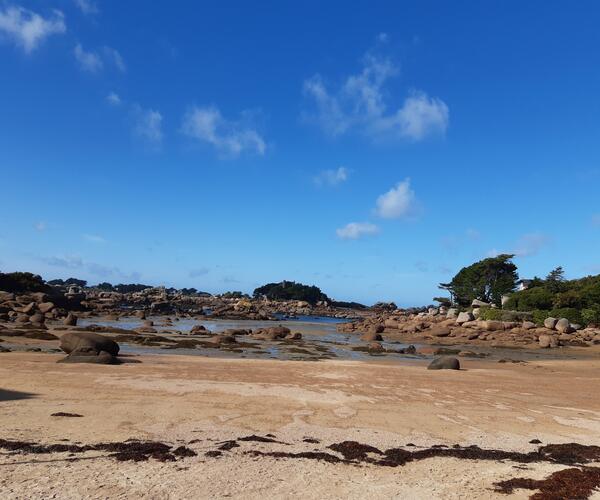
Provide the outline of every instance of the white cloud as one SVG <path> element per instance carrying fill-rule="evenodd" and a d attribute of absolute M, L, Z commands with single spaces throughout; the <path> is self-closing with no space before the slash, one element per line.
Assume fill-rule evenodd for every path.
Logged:
<path fill-rule="evenodd" d="M 324 170 L 314 177 L 314 182 L 319 186 L 327 185 L 334 186 L 346 181 L 350 172 L 344 167 L 340 167 L 337 169 Z"/>
<path fill-rule="evenodd" d="M 144 109 L 137 105 L 135 105 L 133 109 L 134 119 L 134 127 L 133 131 L 134 135 L 152 145 L 156 146 L 160 146 L 163 138 L 162 127 L 162 116 L 160 112 L 150 109 Z"/>
<path fill-rule="evenodd" d="M 104 45 L 99 52 L 94 50 L 86 51 L 79 42 L 74 49 L 74 55 L 79 64 L 82 69 L 91 73 L 96 73 L 102 70 L 106 63 L 115 66 L 119 71 L 124 72 L 126 71 L 126 65 L 120 53 L 115 49 Z"/>
<path fill-rule="evenodd" d="M 83 239 L 84 239 L 90 242 L 97 243 L 104 243 L 107 241 L 102 236 L 91 234 L 82 234 Z"/>
<path fill-rule="evenodd" d="M 545 246 L 550 242 L 549 237 L 542 233 L 537 232 L 523 235 L 517 242 L 512 253 L 519 257 L 523 257 L 535 255 Z"/>
<path fill-rule="evenodd" d="M 337 236 L 342 239 L 358 239 L 364 236 L 373 235 L 379 233 L 379 229 L 376 225 L 367 222 L 361 223 L 352 222 L 341 228 L 338 228 L 336 231 Z"/>
<path fill-rule="evenodd" d="M 114 92 L 110 92 L 106 97 L 107 102 L 112 105 L 116 106 L 120 105 L 122 101 L 121 100 L 120 96 Z"/>
<path fill-rule="evenodd" d="M 398 218 L 404 218 L 413 215 L 416 209 L 416 199 L 414 191 L 410 187 L 410 179 L 407 178 L 385 193 L 379 196 L 376 202 L 376 212 L 380 217 L 393 219 Z"/>
<path fill-rule="evenodd" d="M 104 58 L 115 66 L 119 71 L 124 72 L 126 71 L 126 66 L 124 60 L 119 51 L 113 48 L 106 46 L 103 47 Z"/>
<path fill-rule="evenodd" d="M 42 41 L 53 34 L 61 34 L 66 32 L 66 26 L 63 13 L 57 10 L 53 10 L 52 16 L 45 18 L 34 12 L 18 6 L 9 6 L 0 12 L 0 33 L 9 39 L 16 45 L 22 48 L 26 53 L 30 53 L 39 46 Z"/>
<path fill-rule="evenodd" d="M 40 232 L 44 231 L 46 228 L 47 227 L 45 222 L 42 221 L 38 221 L 34 226 L 35 229 Z"/>
<path fill-rule="evenodd" d="M 396 130 L 400 136 L 416 141 L 423 139 L 427 136 L 437 134 L 445 134 L 448 125 L 449 117 L 449 112 L 448 107 L 444 102 L 437 98 L 430 98 L 423 92 L 415 92 L 405 100 L 403 107 L 399 109 L 395 117 L 388 119 L 382 119 L 381 124 L 390 130 Z"/>
<path fill-rule="evenodd" d="M 91 0 L 74 0 L 75 5 L 86 15 L 95 14 L 99 12 L 99 10 L 95 2 Z"/>
<path fill-rule="evenodd" d="M 306 118 L 317 123 L 327 133 L 333 136 L 341 135 L 352 130 L 357 130 L 373 138 L 381 139 L 390 138 L 400 138 L 417 141 L 436 134 L 444 134 L 448 125 L 449 115 L 448 106 L 439 98 L 431 98 L 423 91 L 413 91 L 405 100 L 401 108 L 394 112 L 390 112 L 386 103 L 385 83 L 392 77 L 399 73 L 399 68 L 388 59 L 368 53 L 364 58 L 362 71 L 357 74 L 348 76 L 336 92 L 329 92 L 321 75 L 316 75 L 304 82 L 304 93 L 315 104 L 315 111 Z"/>
<path fill-rule="evenodd" d="M 99 54 L 93 51 L 87 51 L 83 49 L 82 45 L 78 43 L 74 49 L 74 55 L 82 70 L 87 71 L 91 73 L 96 73 L 103 69 L 103 62 Z"/>
<path fill-rule="evenodd" d="M 226 156 L 234 158 L 247 151 L 263 155 L 266 149 L 266 143 L 262 136 L 253 128 L 240 122 L 226 120 L 215 106 L 202 108 L 192 107 L 184 116 L 181 130 L 185 135 L 214 146 L 218 151 Z"/>
<path fill-rule="evenodd" d="M 513 254 L 517 257 L 527 257 L 536 255 L 546 246 L 551 242 L 551 239 L 546 235 L 540 232 L 534 232 L 525 234 L 519 238 L 509 251 L 499 250 L 496 247 L 486 253 L 488 257 L 495 257 L 501 254 Z"/>

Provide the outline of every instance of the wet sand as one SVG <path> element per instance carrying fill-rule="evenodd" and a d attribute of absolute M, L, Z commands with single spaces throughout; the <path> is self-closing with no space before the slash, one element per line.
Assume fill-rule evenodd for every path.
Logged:
<path fill-rule="evenodd" d="M 510 496 L 494 492 L 493 483 L 517 477 L 541 479 L 566 466 L 552 463 L 521 463 L 435 457 L 392 468 L 366 464 L 327 463 L 321 460 L 257 456 L 247 452 L 332 452 L 327 446 L 349 440 L 384 449 L 414 444 L 415 448 L 455 444 L 527 452 L 537 448 L 528 442 L 537 438 L 543 443 L 578 443 L 600 445 L 600 362 L 593 360 L 546 360 L 515 364 L 465 359 L 463 371 L 426 371 L 426 360 L 409 364 L 328 360 L 318 362 L 205 358 L 197 356 L 152 355 L 127 358 L 132 362 L 117 366 L 55 364 L 60 355 L 15 352 L 2 354 L 0 361 L 0 411 L 2 427 L 0 438 L 48 444 L 116 442 L 131 439 L 153 440 L 190 448 L 198 455 L 171 461 L 117 462 L 105 453 L 91 452 L 71 456 L 67 453 L 31 454 L 0 452 L 0 498 L 8 498 L 191 498 L 227 497 L 240 498 L 397 498 L 528 498 L 532 491 L 518 490 Z M 276 442 L 237 441 L 238 446 L 214 456 L 221 442 L 251 435 L 272 436 Z M 56 412 L 75 413 L 83 417 L 50 417 Z"/>

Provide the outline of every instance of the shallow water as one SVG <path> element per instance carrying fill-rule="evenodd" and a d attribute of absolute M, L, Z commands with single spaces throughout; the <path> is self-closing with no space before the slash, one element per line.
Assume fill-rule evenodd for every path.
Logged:
<path fill-rule="evenodd" d="M 273 341 L 256 340 L 246 336 L 237 336 L 238 342 L 252 346 L 233 346 L 219 349 L 215 348 L 173 349 L 122 343 L 122 352 L 126 354 L 179 354 L 218 357 L 307 360 L 330 359 L 350 360 L 372 359 L 396 359 L 406 361 L 420 360 L 424 358 L 397 353 L 383 353 L 371 354 L 367 352 L 352 350 L 367 345 L 355 334 L 340 333 L 336 331 L 336 324 L 347 321 L 341 319 L 304 316 L 288 320 L 276 321 L 206 319 L 192 319 L 186 318 L 172 321 L 172 326 L 164 325 L 165 317 L 147 317 L 154 322 L 154 327 L 160 335 L 179 340 L 187 339 L 192 326 L 201 325 L 214 334 L 229 329 L 253 329 L 271 327 L 280 325 L 288 327 L 293 332 L 300 332 L 303 339 L 296 341 L 277 340 Z M 97 318 L 80 319 L 79 324 L 85 326 L 92 324 L 128 329 L 132 329 L 142 326 L 143 321 L 133 316 L 114 321 Z M 409 346 L 398 342 L 381 342 L 385 350 L 398 350 Z M 176 331 L 181 333 L 169 333 Z"/>

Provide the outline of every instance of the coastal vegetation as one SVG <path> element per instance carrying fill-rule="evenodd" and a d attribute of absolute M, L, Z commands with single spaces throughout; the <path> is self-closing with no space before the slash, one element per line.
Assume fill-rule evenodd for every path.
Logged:
<path fill-rule="evenodd" d="M 502 296 L 512 292 L 516 289 L 518 280 L 517 267 L 512 261 L 514 255 L 508 254 L 502 254 L 495 257 L 487 258 L 461 269 L 449 283 L 440 283 L 439 288 L 449 292 L 451 302 L 464 307 L 470 306 L 473 300 L 478 300 L 499 306 L 501 305 Z"/>
<path fill-rule="evenodd" d="M 559 266 L 548 273 L 545 278 L 534 277 L 533 279 L 519 281 L 517 267 L 512 261 L 514 255 L 503 254 L 496 257 L 484 259 L 461 269 L 449 283 L 442 283 L 438 287 L 449 292 L 451 297 L 437 297 L 433 299 L 448 308 L 452 305 L 462 308 L 469 308 L 475 299 L 502 309 L 482 308 L 480 316 L 481 320 L 495 320 L 508 321 L 521 320 L 526 317 L 540 326 L 547 317 L 565 318 L 574 324 L 586 326 L 600 324 L 600 275 L 570 280 L 565 279 L 563 268 Z M 516 290 L 520 282 L 523 289 Z"/>
<path fill-rule="evenodd" d="M 28 272 L 0 273 L 0 290 L 13 293 L 38 292 L 47 292 L 50 290 L 50 286 L 44 282 L 41 276 Z"/>
<path fill-rule="evenodd" d="M 594 324 L 600 324 L 600 275 L 586 277 L 578 279 L 566 280 L 562 269 L 559 267 L 549 273 L 546 279 L 534 278 L 527 289 L 512 294 L 504 305 L 504 309 L 511 309 L 517 311 L 532 311 L 535 323 L 543 322 L 544 317 L 563 317 L 574 323 L 585 325 Z"/>
<path fill-rule="evenodd" d="M 253 294 L 254 298 L 265 297 L 271 300 L 294 300 L 305 301 L 313 305 L 320 301 L 330 301 L 329 297 L 325 294 L 316 286 L 312 286 L 306 285 L 292 281 L 284 281 L 277 283 L 269 283 L 254 290 Z"/>

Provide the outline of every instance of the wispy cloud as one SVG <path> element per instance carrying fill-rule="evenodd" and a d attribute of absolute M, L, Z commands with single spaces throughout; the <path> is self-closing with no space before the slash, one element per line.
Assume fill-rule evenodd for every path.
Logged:
<path fill-rule="evenodd" d="M 379 228 L 375 225 L 371 223 L 367 222 L 352 222 L 341 228 L 338 228 L 336 231 L 337 236 L 342 239 L 358 239 L 362 237 L 376 234 L 379 232 Z"/>
<path fill-rule="evenodd" d="M 98 235 L 92 234 L 82 234 L 82 238 L 87 241 L 94 243 L 104 243 L 107 241 L 103 237 Z"/>
<path fill-rule="evenodd" d="M 104 56 L 104 59 L 115 66 L 119 71 L 124 72 L 126 71 L 126 65 L 122 56 L 119 51 L 109 46 L 105 46 L 102 48 Z"/>
<path fill-rule="evenodd" d="M 519 239 L 514 247 L 513 253 L 517 256 L 522 257 L 532 256 L 538 254 L 540 250 L 550 242 L 550 238 L 546 235 L 539 232 L 529 233 L 524 235 Z"/>
<path fill-rule="evenodd" d="M 503 254 L 513 254 L 517 257 L 527 257 L 536 255 L 551 242 L 551 238 L 546 234 L 539 232 L 531 232 L 523 235 L 512 245 L 508 251 L 502 250 L 495 248 L 487 252 L 487 256 L 494 257 Z"/>
<path fill-rule="evenodd" d="M 376 139 L 392 139 L 397 138 L 418 141 L 432 135 L 445 134 L 449 121 L 449 108 L 440 98 L 431 98 L 424 91 L 414 90 L 406 97 L 402 106 L 395 111 L 390 111 L 386 101 L 385 85 L 391 78 L 399 73 L 399 68 L 390 59 L 369 53 L 364 57 L 361 71 L 346 78 L 338 90 L 331 92 L 320 74 L 306 80 L 303 88 L 305 96 L 314 104 L 314 110 L 305 114 L 307 119 L 316 123 L 328 134 L 335 137 L 354 130 Z"/>
<path fill-rule="evenodd" d="M 209 273 L 209 269 L 207 268 L 197 268 L 199 269 L 194 269 L 189 271 L 189 277 L 193 278 L 201 276 L 203 276 Z"/>
<path fill-rule="evenodd" d="M 163 118 L 160 112 L 155 110 L 142 108 L 140 105 L 134 105 L 133 110 L 134 124 L 133 131 L 134 135 L 153 147 L 159 147 L 162 143 L 163 138 L 162 125 L 162 120 Z"/>
<path fill-rule="evenodd" d="M 63 256 L 41 257 L 40 260 L 50 266 L 60 268 L 72 270 L 78 270 L 83 273 L 86 271 L 91 274 L 106 279 L 111 277 L 130 282 L 139 281 L 141 273 L 137 272 L 126 273 L 116 266 L 108 266 L 98 263 L 85 261 L 81 256 L 75 255 L 67 255 Z"/>
<path fill-rule="evenodd" d="M 349 175 L 349 171 L 344 167 L 338 167 L 340 168 L 325 170 L 321 171 L 318 175 L 314 177 L 314 181 L 317 186 L 325 186 L 323 185 L 335 186 L 347 180 Z"/>
<path fill-rule="evenodd" d="M 237 279 L 231 276 L 225 276 L 224 278 L 223 276 L 222 282 L 226 284 L 237 284 L 241 282 Z"/>
<path fill-rule="evenodd" d="M 25 53 L 29 54 L 34 50 L 48 37 L 55 34 L 62 34 L 66 32 L 66 26 L 63 13 L 58 10 L 53 10 L 52 15 L 46 18 L 34 12 L 19 6 L 9 6 L 0 11 L 0 39 L 5 38 L 11 41 L 17 46 L 23 49 Z"/>
<path fill-rule="evenodd" d="M 114 92 L 110 92 L 106 97 L 106 101 L 110 104 L 114 106 L 116 106 L 120 105 L 122 101 L 119 95 Z"/>
<path fill-rule="evenodd" d="M 34 227 L 35 229 L 40 232 L 45 231 L 47 226 L 45 222 L 44 221 L 40 221 L 36 223 L 35 222 Z"/>
<path fill-rule="evenodd" d="M 103 46 L 100 51 L 90 50 L 85 50 L 79 42 L 74 49 L 74 55 L 81 69 L 91 73 L 97 73 L 103 70 L 105 66 L 105 63 L 112 65 L 122 72 L 126 72 L 126 65 L 120 53 L 115 49 L 107 46 Z"/>
<path fill-rule="evenodd" d="M 594 214 L 591 219 L 592 225 L 596 227 L 600 227 L 600 213 L 596 214 Z"/>
<path fill-rule="evenodd" d="M 411 217 L 415 214 L 417 205 L 415 193 L 410 186 L 410 179 L 407 178 L 385 193 L 379 196 L 376 202 L 376 214 L 383 218 L 395 219 Z"/>
<path fill-rule="evenodd" d="M 99 12 L 97 5 L 94 1 L 90 0 L 74 0 L 74 4 L 81 10 L 81 12 L 87 15 L 96 14 Z"/>
<path fill-rule="evenodd" d="M 218 152 L 226 157 L 238 158 L 242 153 L 249 152 L 263 155 L 266 150 L 266 142 L 256 129 L 246 122 L 248 118 L 248 113 L 243 113 L 241 121 L 231 121 L 224 118 L 218 108 L 211 106 L 202 108 L 198 107 L 191 107 L 184 116 L 181 129 L 183 134 L 202 142 L 212 145 Z"/>
<path fill-rule="evenodd" d="M 46 257 L 41 259 L 42 261 L 51 266 L 64 268 L 69 269 L 77 269 L 82 268 L 84 264 L 82 258 L 78 256 L 74 255 L 70 255 L 66 256 L 60 256 Z"/>
<path fill-rule="evenodd" d="M 465 232 L 465 235 L 468 240 L 475 241 L 479 240 L 481 237 L 481 233 L 477 230 L 472 228 L 468 228 Z"/>
<path fill-rule="evenodd" d="M 93 51 L 86 51 L 79 42 L 75 47 L 73 52 L 76 59 L 81 69 L 88 72 L 92 73 L 96 73 L 102 70 L 104 65 L 102 60 L 100 56 L 97 52 Z"/>

